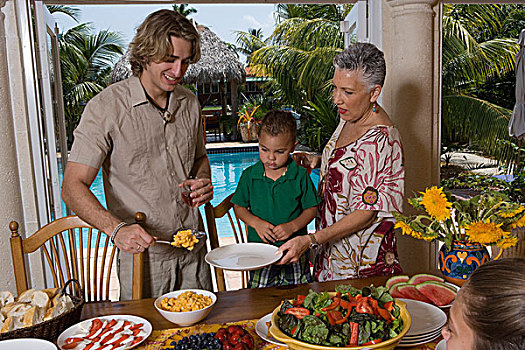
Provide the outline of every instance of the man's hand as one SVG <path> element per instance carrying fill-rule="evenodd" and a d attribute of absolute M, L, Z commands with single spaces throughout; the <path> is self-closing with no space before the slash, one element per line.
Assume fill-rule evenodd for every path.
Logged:
<path fill-rule="evenodd" d="M 196 179 L 188 179 L 179 184 L 179 188 L 188 187 L 192 190 L 189 195 L 190 202 L 192 207 L 197 207 L 210 201 L 213 199 L 213 186 L 209 178 L 200 178 Z"/>
<path fill-rule="evenodd" d="M 253 226 L 259 236 L 262 240 L 263 242 L 267 243 L 271 243 L 276 241 L 276 240 L 273 233 L 274 226 L 270 223 L 263 220 L 258 220 L 257 224 Z"/>
<path fill-rule="evenodd" d="M 299 236 L 292 239 L 286 242 L 281 246 L 279 247 L 278 252 L 284 253 L 283 257 L 275 264 L 286 264 L 294 262 L 298 262 L 300 257 L 307 251 L 310 245 L 310 238 L 306 235 L 302 235 L 304 236 Z"/>
<path fill-rule="evenodd" d="M 273 229 L 273 235 L 277 241 L 281 241 L 285 240 L 289 237 L 295 232 L 292 224 L 290 223 L 286 223 L 275 226 Z"/>
<path fill-rule="evenodd" d="M 142 252 L 149 247 L 154 244 L 156 238 L 148 234 L 141 226 L 137 224 L 132 224 L 134 225 L 125 226 L 120 229 L 117 233 L 114 239 L 115 243 L 119 249 L 128 253 L 134 254 Z"/>

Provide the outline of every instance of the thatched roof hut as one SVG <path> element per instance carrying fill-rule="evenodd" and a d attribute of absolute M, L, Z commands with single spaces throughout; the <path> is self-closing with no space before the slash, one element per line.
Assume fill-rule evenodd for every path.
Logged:
<path fill-rule="evenodd" d="M 189 83 L 211 83 L 223 80 L 226 81 L 235 81 L 238 83 L 245 81 L 246 76 L 243 64 L 238 59 L 235 55 L 218 36 L 207 27 L 200 25 L 197 26 L 201 37 L 201 49 L 202 53 L 201 58 L 197 63 L 190 65 L 184 77 L 184 82 Z"/>

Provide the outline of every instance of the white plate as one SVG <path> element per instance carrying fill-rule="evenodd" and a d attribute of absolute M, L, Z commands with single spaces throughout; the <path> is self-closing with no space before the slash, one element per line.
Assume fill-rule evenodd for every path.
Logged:
<path fill-rule="evenodd" d="M 397 346 L 398 347 L 412 347 L 424 344 L 432 341 L 439 337 L 439 334 L 435 336 L 422 341 L 407 343 L 400 342 Z"/>
<path fill-rule="evenodd" d="M 66 339 L 79 333 L 79 328 L 84 325 L 86 326 L 83 328 L 87 328 L 92 320 L 96 319 L 105 320 L 113 320 L 111 319 L 120 320 L 126 320 L 138 324 L 143 323 L 142 329 L 146 334 L 142 340 L 136 344 L 132 346 L 126 347 L 122 349 L 125 350 L 130 349 L 137 346 L 143 342 L 148 338 L 152 331 L 152 327 L 151 323 L 147 320 L 141 317 L 130 315 L 110 315 L 104 316 L 97 317 L 82 321 L 70 327 L 61 333 L 57 340 L 57 344 L 61 350 Z"/>
<path fill-rule="evenodd" d="M 29 349 L 48 350 L 55 350 L 58 348 L 54 344 L 46 340 L 33 338 L 21 338 L 17 339 L 11 339 L 0 341 L 0 350 L 25 350 Z"/>
<path fill-rule="evenodd" d="M 441 335 L 441 330 L 437 330 L 439 331 L 430 334 L 423 337 L 415 338 L 407 338 L 403 337 L 399 344 L 401 344 L 410 345 L 408 344 L 423 343 L 428 342 L 435 339 Z"/>
<path fill-rule="evenodd" d="M 447 346 L 446 345 L 446 340 L 445 339 L 441 340 L 438 344 L 437 343 L 436 350 L 446 350 Z"/>
<path fill-rule="evenodd" d="M 430 333 L 426 333 L 425 335 L 417 336 L 405 336 L 402 338 L 402 342 L 412 342 L 421 340 L 426 339 L 437 334 L 438 336 L 441 332 L 441 328 L 435 331 Z"/>
<path fill-rule="evenodd" d="M 259 319 L 255 326 L 255 330 L 258 335 L 263 339 L 268 342 L 285 347 L 287 347 L 288 346 L 284 343 L 283 343 L 272 337 L 268 336 L 268 328 L 266 322 L 270 322 L 271 321 L 272 313 L 270 313 L 266 315 Z"/>
<path fill-rule="evenodd" d="M 412 318 L 412 324 L 410 329 L 405 336 L 422 336 L 428 333 L 433 333 L 443 327 L 447 321 L 447 316 L 441 309 L 433 305 L 424 302 L 408 299 L 399 299 L 403 301 L 407 304 L 407 309 Z"/>
<path fill-rule="evenodd" d="M 243 271 L 259 269 L 274 263 L 282 257 L 282 253 L 276 254 L 278 248 L 270 244 L 258 243 L 241 243 L 239 244 L 232 244 L 214 249 L 206 254 L 205 258 L 206 262 L 213 266 L 226 270 Z"/>

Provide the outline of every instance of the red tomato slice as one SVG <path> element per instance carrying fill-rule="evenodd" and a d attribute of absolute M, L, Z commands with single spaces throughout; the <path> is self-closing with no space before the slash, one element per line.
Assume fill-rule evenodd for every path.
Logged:
<path fill-rule="evenodd" d="M 363 345 L 372 345 L 382 342 L 382 339 L 381 338 L 377 338 L 379 339 L 372 340 L 366 343 L 362 344 Z"/>
<path fill-rule="evenodd" d="M 133 341 L 132 341 L 130 345 L 133 345 L 138 343 L 144 338 L 141 336 L 136 337 Z"/>
<path fill-rule="evenodd" d="M 92 321 L 92 322 L 89 333 L 86 337 L 88 338 L 95 334 L 98 330 L 102 327 L 103 323 L 100 319 L 96 319 Z"/>
<path fill-rule="evenodd" d="M 309 315 L 310 315 L 310 310 L 306 308 L 300 307 L 292 307 L 294 308 L 290 308 L 285 311 L 285 314 L 289 314 L 293 315 L 299 319 L 302 319 L 304 316 Z"/>

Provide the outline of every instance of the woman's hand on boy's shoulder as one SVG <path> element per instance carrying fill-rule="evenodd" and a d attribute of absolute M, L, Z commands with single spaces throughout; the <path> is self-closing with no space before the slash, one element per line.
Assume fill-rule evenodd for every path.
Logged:
<path fill-rule="evenodd" d="M 307 152 L 293 152 L 292 157 L 296 163 L 300 166 L 307 168 L 311 168 L 314 169 L 320 167 L 321 163 L 321 155 Z"/>

